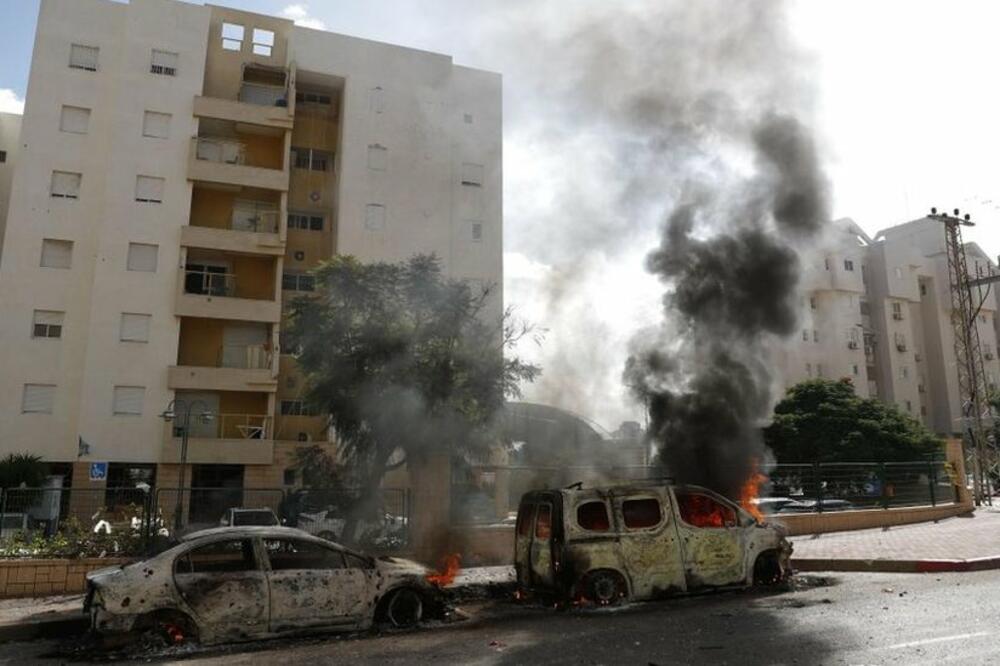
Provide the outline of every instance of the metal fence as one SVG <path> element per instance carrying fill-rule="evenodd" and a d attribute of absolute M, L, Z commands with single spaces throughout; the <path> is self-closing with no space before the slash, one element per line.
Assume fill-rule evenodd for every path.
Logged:
<path fill-rule="evenodd" d="M 961 484 L 949 462 L 931 461 L 888 463 L 849 463 L 779 464 L 768 472 L 769 479 L 761 488 L 761 507 L 767 513 L 805 513 L 944 504 L 957 501 L 957 488 Z M 620 467 L 539 467 L 475 466 L 453 471 L 451 491 L 452 525 L 512 524 L 520 498 L 525 492 L 548 488 L 561 488 L 580 481 L 586 486 L 608 485 L 630 480 L 666 478 L 661 468 L 639 465 Z"/>
<path fill-rule="evenodd" d="M 310 533 L 337 541 L 344 540 L 346 527 L 353 526 L 354 538 L 350 542 L 375 552 L 388 552 L 404 547 L 409 541 L 411 505 L 408 489 L 380 488 L 369 501 L 362 502 L 361 490 L 349 488 L 289 491 L 279 488 L 108 488 L 63 488 L 13 488 L 0 490 L 0 539 L 8 539 L 16 534 L 29 538 L 40 535 L 50 537 L 73 526 L 83 532 L 129 533 L 141 537 L 142 551 L 149 552 L 163 547 L 179 536 L 202 529 L 232 524 L 241 525 L 277 523 L 301 528 Z"/>

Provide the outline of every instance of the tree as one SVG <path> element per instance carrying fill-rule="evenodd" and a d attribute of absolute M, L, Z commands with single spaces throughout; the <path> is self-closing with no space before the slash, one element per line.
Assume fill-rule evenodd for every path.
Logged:
<path fill-rule="evenodd" d="M 27 453 L 11 453 L 0 460 L 0 488 L 15 488 L 23 485 L 27 487 L 40 487 L 48 474 L 48 466 L 40 456 Z"/>
<path fill-rule="evenodd" d="M 779 463 L 850 462 L 882 462 L 922 460 L 940 450 L 941 441 L 916 420 L 905 415 L 894 407 L 879 400 L 857 397 L 849 379 L 837 381 L 817 379 L 800 383 L 790 388 L 785 397 L 776 407 L 773 423 L 764 430 L 766 442 L 775 454 Z"/>
<path fill-rule="evenodd" d="M 436 257 L 420 254 L 403 263 L 363 263 L 351 256 L 337 256 L 315 269 L 318 294 L 297 299 L 292 305 L 288 333 L 301 349 L 298 362 L 306 378 L 306 399 L 312 407 L 328 417 L 343 457 L 363 491 L 358 511 L 373 510 L 381 481 L 387 471 L 435 451 L 481 456 L 499 442 L 497 419 L 507 397 L 520 397 L 519 382 L 533 380 L 541 370 L 505 353 L 532 328 L 515 322 L 509 309 L 493 322 L 485 315 L 492 293 L 486 288 L 475 294 L 465 282 L 443 277 Z M 356 519 L 345 528 L 346 539 L 352 539 Z"/>

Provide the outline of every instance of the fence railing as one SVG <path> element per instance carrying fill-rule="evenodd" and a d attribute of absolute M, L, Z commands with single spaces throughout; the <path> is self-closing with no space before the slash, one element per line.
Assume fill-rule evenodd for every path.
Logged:
<path fill-rule="evenodd" d="M 189 426 L 189 437 L 197 439 L 245 439 L 258 440 L 271 438 L 273 418 L 269 415 L 263 415 L 219 413 L 212 413 L 210 419 L 193 421 Z M 172 434 L 175 439 L 183 436 L 183 426 L 175 425 Z"/>
<path fill-rule="evenodd" d="M 185 270 L 184 293 L 203 295 L 232 297 L 236 296 L 236 274 L 221 272 L 211 272 L 199 270 Z"/>
<path fill-rule="evenodd" d="M 245 164 L 245 144 L 237 140 L 219 137 L 212 137 L 200 136 L 192 138 L 195 144 L 195 155 L 197 159 L 211 162 L 236 165 Z"/>

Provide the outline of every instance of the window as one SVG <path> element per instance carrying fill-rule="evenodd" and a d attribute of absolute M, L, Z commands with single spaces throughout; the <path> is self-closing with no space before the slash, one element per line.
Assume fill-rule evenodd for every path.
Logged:
<path fill-rule="evenodd" d="M 465 124 L 473 124 L 473 115 L 466 112 L 463 116 L 463 120 Z"/>
<path fill-rule="evenodd" d="M 47 384 L 25 384 L 23 388 L 22 403 L 22 413 L 39 413 L 50 414 L 53 412 L 53 408 L 56 386 Z"/>
<path fill-rule="evenodd" d="M 145 389 L 144 387 L 128 386 L 115 386 L 113 389 L 113 415 L 120 415 L 137 416 L 142 415 Z"/>
<path fill-rule="evenodd" d="M 270 563 L 272 571 L 293 570 L 336 570 L 345 568 L 345 561 L 342 552 L 315 543 L 290 539 L 265 539 L 264 544 Z"/>
<path fill-rule="evenodd" d="M 540 504 L 538 507 L 535 526 L 535 539 L 549 540 L 551 534 L 551 517 L 552 509 L 550 504 Z"/>
<path fill-rule="evenodd" d="M 610 530 L 610 522 L 606 504 L 602 501 L 589 501 L 579 505 L 577 509 L 577 522 L 582 529 L 602 532 Z"/>
<path fill-rule="evenodd" d="M 462 170 L 461 181 L 463 185 L 481 186 L 483 182 L 483 165 L 470 163 L 462 163 Z"/>
<path fill-rule="evenodd" d="M 0 150 L 0 163 L 6 163 L 7 159 L 7 155 L 6 151 L 2 150 Z"/>
<path fill-rule="evenodd" d="M 211 543 L 192 550 L 178 558 L 175 564 L 175 574 L 184 574 L 217 573 L 255 571 L 257 568 L 254 556 L 254 548 L 251 540 L 234 540 Z"/>
<path fill-rule="evenodd" d="M 892 302 L 892 316 L 894 320 L 903 320 L 902 304 L 898 302 Z"/>
<path fill-rule="evenodd" d="M 802 337 L 803 341 L 807 341 L 808 343 L 809 337 L 809 332 L 807 329 L 803 329 L 802 333 Z"/>
<path fill-rule="evenodd" d="M 907 400 L 908 401 L 905 401 L 907 413 L 912 412 L 912 405 L 911 401 Z"/>
<path fill-rule="evenodd" d="M 385 109 L 385 92 L 383 88 L 379 87 L 376 87 L 369 90 L 369 102 L 370 112 L 377 114 L 383 113 Z"/>
<path fill-rule="evenodd" d="M 330 105 L 332 100 L 331 96 L 325 94 L 307 91 L 297 90 L 296 95 L 296 101 L 299 103 L 326 105 Z"/>
<path fill-rule="evenodd" d="M 909 373 L 908 366 L 902 365 L 899 372 L 900 379 L 908 379 L 909 377 Z"/>
<path fill-rule="evenodd" d="M 308 148 L 292 147 L 291 151 L 293 167 L 299 169 L 306 169 L 318 171 L 325 171 L 330 170 L 330 166 L 332 159 L 330 152 Z"/>
<path fill-rule="evenodd" d="M 825 256 L 824 261 L 825 270 L 829 271 L 830 269 L 830 258 Z"/>
<path fill-rule="evenodd" d="M 157 268 L 157 261 L 158 245 L 138 243 L 129 243 L 127 261 L 127 270 L 132 271 L 155 272 Z"/>
<path fill-rule="evenodd" d="M 55 198 L 78 199 L 80 191 L 82 178 L 80 173 L 53 171 L 51 180 L 50 191 L 51 196 Z"/>
<path fill-rule="evenodd" d="M 175 76 L 177 71 L 179 58 L 178 53 L 152 49 L 150 72 L 154 74 L 170 76 Z"/>
<path fill-rule="evenodd" d="M 96 47 L 74 44 L 71 47 L 69 65 L 72 68 L 81 69 L 91 71 L 97 71 L 98 63 L 99 48 Z"/>
<path fill-rule="evenodd" d="M 920 283 L 919 286 L 919 291 L 921 296 L 923 296 L 927 295 L 927 287 L 925 283 Z"/>
<path fill-rule="evenodd" d="M 700 493 L 678 492 L 676 496 L 681 520 L 693 527 L 708 528 L 719 528 L 737 525 L 735 509 L 722 503 L 711 497 Z"/>
<path fill-rule="evenodd" d="M 290 212 L 288 215 L 288 228 L 291 229 L 322 231 L 324 227 L 324 216 L 305 213 L 294 213 Z"/>
<path fill-rule="evenodd" d="M 253 39 L 252 49 L 254 54 L 269 57 L 271 56 L 274 43 L 274 32 L 269 30 L 254 28 L 252 33 Z"/>
<path fill-rule="evenodd" d="M 79 107 L 64 105 L 61 110 L 60 119 L 60 130 L 64 132 L 82 134 L 86 134 L 88 130 L 90 114 L 90 109 Z"/>
<path fill-rule="evenodd" d="M 294 416 L 312 416 L 316 413 L 302 401 L 300 400 L 281 400 L 281 415 Z"/>
<path fill-rule="evenodd" d="M 520 507 L 517 519 L 516 529 L 519 536 L 526 537 L 530 535 L 535 511 L 535 505 L 529 504 L 524 504 Z"/>
<path fill-rule="evenodd" d="M 222 48 L 226 50 L 235 51 L 240 51 L 242 48 L 242 42 L 244 38 L 244 28 L 242 25 L 223 22 L 221 33 L 222 41 Z"/>
<path fill-rule="evenodd" d="M 806 370 L 807 376 L 811 378 L 812 376 L 812 364 L 810 363 L 806 363 Z"/>
<path fill-rule="evenodd" d="M 378 204 L 367 204 L 365 211 L 365 227 L 370 230 L 376 231 L 380 231 L 384 229 L 386 220 L 386 206 Z"/>
<path fill-rule="evenodd" d="M 285 272 L 282 277 L 282 289 L 290 291 L 311 292 L 315 290 L 315 280 L 313 275 Z"/>
<path fill-rule="evenodd" d="M 483 226 L 481 222 L 473 222 L 471 225 L 471 241 L 477 243 L 482 241 L 483 233 Z"/>
<path fill-rule="evenodd" d="M 71 262 L 73 243 L 72 241 L 52 239 L 43 239 L 40 262 L 40 267 L 67 269 L 71 268 Z"/>
<path fill-rule="evenodd" d="M 147 314 L 127 313 L 122 313 L 120 324 L 120 341 L 133 342 L 140 342 L 144 343 L 148 342 L 151 322 L 151 315 Z"/>
<path fill-rule="evenodd" d="M 816 375 L 819 379 L 823 377 L 823 369 L 822 364 L 818 363 L 816 365 Z"/>
<path fill-rule="evenodd" d="M 897 350 L 904 353 L 907 349 L 905 335 L 901 333 L 894 333 L 894 340 Z"/>
<path fill-rule="evenodd" d="M 32 338 L 61 338 L 61 334 L 63 326 L 64 312 L 58 311 L 34 310 L 33 317 Z"/>
<path fill-rule="evenodd" d="M 377 171 L 385 171 L 387 166 L 387 148 L 378 144 L 372 144 L 368 146 L 368 168 Z"/>
<path fill-rule="evenodd" d="M 622 502 L 622 512 L 625 528 L 630 529 L 643 529 L 657 526 L 661 520 L 661 512 L 659 500 L 652 498 L 644 498 L 646 499 L 626 500 Z"/>
<path fill-rule="evenodd" d="M 854 267 L 853 260 L 849 260 L 845 259 L 844 262 L 844 269 L 847 271 L 852 271 L 853 273 Z"/>
<path fill-rule="evenodd" d="M 902 279 L 903 275 L 902 268 L 900 267 L 895 267 L 894 270 L 894 274 L 897 279 Z"/>
<path fill-rule="evenodd" d="M 148 111 L 144 112 L 142 132 L 143 137 L 160 138 L 169 138 L 170 130 L 171 114 Z"/>
<path fill-rule="evenodd" d="M 162 203 L 165 183 L 165 178 L 145 176 L 140 175 L 136 177 L 135 198 L 136 202 L 157 203 Z"/>
<path fill-rule="evenodd" d="M 853 373 L 855 376 L 859 375 L 859 366 L 856 364 L 854 364 L 853 367 Z"/>
<path fill-rule="evenodd" d="M 819 343 L 818 330 L 814 329 L 812 332 L 813 336 L 813 342 L 815 343 Z"/>
<path fill-rule="evenodd" d="M 810 307 L 813 311 L 817 309 L 817 305 L 816 298 L 814 297 L 810 297 L 809 300 Z"/>

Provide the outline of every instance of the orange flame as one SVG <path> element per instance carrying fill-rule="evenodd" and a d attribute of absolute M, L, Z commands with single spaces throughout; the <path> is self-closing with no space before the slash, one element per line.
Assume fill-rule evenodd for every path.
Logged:
<path fill-rule="evenodd" d="M 441 565 L 443 571 L 431 573 L 426 575 L 426 580 L 430 583 L 442 587 L 450 585 L 454 580 L 460 570 L 461 562 L 461 554 L 454 553 L 447 556 L 443 559 Z"/>
<path fill-rule="evenodd" d="M 752 501 L 759 497 L 760 486 L 768 480 L 767 476 L 759 472 L 755 463 L 753 472 L 745 482 L 741 488 L 740 497 L 740 505 L 755 518 L 758 523 L 764 522 L 764 516 L 757 505 Z"/>

